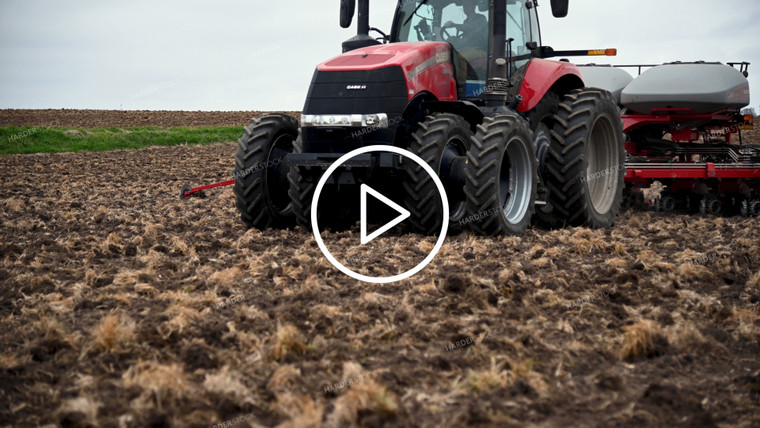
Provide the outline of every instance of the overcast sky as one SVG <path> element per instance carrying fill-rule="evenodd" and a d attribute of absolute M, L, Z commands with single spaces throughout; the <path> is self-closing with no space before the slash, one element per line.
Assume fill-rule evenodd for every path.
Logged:
<path fill-rule="evenodd" d="M 301 110 L 313 71 L 318 63 L 339 54 L 341 42 L 355 34 L 355 25 L 346 31 L 338 26 L 339 1 L 184 0 L 70 1 L 6 0 L 0 1 L 0 108 L 69 108 L 175 110 Z M 760 90 L 760 3 L 756 0 L 571 0 L 568 18 L 552 19 L 548 0 L 540 1 L 544 43 L 557 49 L 618 48 L 619 54 L 612 63 L 659 63 L 678 60 L 747 61 L 754 63 L 750 68 L 750 90 Z M 378 0 L 371 1 L 371 25 L 389 32 L 396 1 Z M 607 61 L 600 57 L 576 59 L 582 63 Z M 757 109 L 760 96 L 755 94 L 751 104 Z"/>

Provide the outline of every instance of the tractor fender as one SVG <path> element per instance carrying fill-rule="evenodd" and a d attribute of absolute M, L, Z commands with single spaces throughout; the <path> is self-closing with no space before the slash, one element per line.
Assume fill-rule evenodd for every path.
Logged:
<path fill-rule="evenodd" d="M 585 86 L 580 70 L 576 65 L 566 62 L 541 59 L 533 59 L 528 65 L 522 83 L 519 94 L 524 98 L 516 110 L 523 112 L 531 111 L 543 98 L 550 91 L 557 93 L 560 97 L 574 89 L 581 88 Z"/>
<path fill-rule="evenodd" d="M 412 99 L 405 110 L 402 116 L 405 121 L 411 124 L 421 123 L 425 117 L 433 113 L 449 113 L 456 114 L 463 117 L 470 125 L 473 132 L 477 126 L 483 122 L 484 115 L 480 108 L 472 102 L 466 101 L 440 101 L 431 92 L 421 92 Z"/>
<path fill-rule="evenodd" d="M 403 112 L 402 117 L 404 121 L 410 124 L 416 124 L 422 122 L 430 112 L 425 110 L 424 104 L 431 102 L 436 102 L 439 100 L 435 95 L 428 91 L 424 91 L 416 94 L 410 101 Z"/>

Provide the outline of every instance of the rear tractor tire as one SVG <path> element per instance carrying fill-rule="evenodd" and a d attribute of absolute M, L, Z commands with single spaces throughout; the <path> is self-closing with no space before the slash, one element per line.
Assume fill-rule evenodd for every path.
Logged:
<path fill-rule="evenodd" d="M 594 88 L 585 88 L 572 91 L 565 96 L 554 119 L 554 127 L 551 132 L 552 144 L 546 156 L 543 179 L 548 191 L 548 203 L 552 210 L 541 214 L 542 225 L 554 228 L 566 226 L 582 226 L 594 228 L 604 228 L 613 226 L 621 209 L 625 174 L 625 140 L 617 105 L 610 92 Z"/>
<path fill-rule="evenodd" d="M 447 193 L 449 208 L 449 232 L 456 232 L 462 229 L 461 222 L 466 212 L 466 199 L 462 182 L 456 176 L 464 164 L 457 165 L 457 160 L 465 157 L 474 136 L 469 124 L 463 117 L 454 114 L 444 113 L 427 116 L 412 136 L 408 150 L 421 158 L 438 174 Z M 404 194 L 404 205 L 411 212 L 410 222 L 416 232 L 426 235 L 441 233 L 443 208 L 438 189 L 432 177 L 418 164 L 410 161 L 405 164 L 406 179 L 403 184 Z"/>
<path fill-rule="evenodd" d="M 522 235 L 530 225 L 535 206 L 538 178 L 537 158 L 533 135 L 526 120 L 516 114 L 504 114 L 484 119 L 483 123 L 479 125 L 468 154 L 468 163 L 465 170 L 466 177 L 464 190 L 467 200 L 467 216 L 465 220 L 470 229 L 480 234 L 489 235 Z"/>
<path fill-rule="evenodd" d="M 287 115 L 270 115 L 255 120 L 245 128 L 244 134 L 238 141 L 238 148 L 235 158 L 235 166 L 233 175 L 235 182 L 233 189 L 236 197 L 236 205 L 240 213 L 242 221 L 250 228 L 264 229 L 269 228 L 283 228 L 292 227 L 295 223 L 291 201 L 288 195 L 287 165 L 285 156 L 293 151 L 293 145 L 299 131 L 297 119 Z"/>

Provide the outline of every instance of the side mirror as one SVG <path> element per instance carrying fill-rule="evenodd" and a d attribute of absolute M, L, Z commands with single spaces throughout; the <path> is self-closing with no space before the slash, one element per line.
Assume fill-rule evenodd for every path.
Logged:
<path fill-rule="evenodd" d="M 553 16 L 557 18 L 563 18 L 567 16 L 568 12 L 568 7 L 569 0 L 551 0 L 551 5 Z"/>
<path fill-rule="evenodd" d="M 355 13 L 356 1 L 354 0 L 341 0 L 340 7 L 340 26 L 343 28 L 348 28 L 350 27 Z"/>

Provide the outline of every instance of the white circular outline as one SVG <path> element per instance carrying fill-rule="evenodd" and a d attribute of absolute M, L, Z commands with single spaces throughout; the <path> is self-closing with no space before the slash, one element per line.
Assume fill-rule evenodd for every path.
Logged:
<path fill-rule="evenodd" d="M 360 281 L 378 284 L 397 282 L 409 278 L 424 269 L 436 256 L 445 241 L 449 223 L 449 205 L 445 189 L 436 172 L 420 157 L 406 150 L 394 146 L 378 145 L 371 145 L 354 150 L 342 156 L 329 167 L 322 176 L 316 187 L 312 201 L 311 220 L 314 236 L 319 247 L 330 263 L 342 272 L 351 277 Z M 431 253 L 418 265 L 405 273 L 389 277 L 371 277 L 352 271 L 336 260 L 329 251 L 322 240 L 317 221 L 317 209 L 319 196 L 330 176 L 344 163 L 355 156 L 376 151 L 395 153 L 410 159 L 422 167 L 432 177 L 441 197 L 443 208 L 443 217 L 441 233 Z"/>

